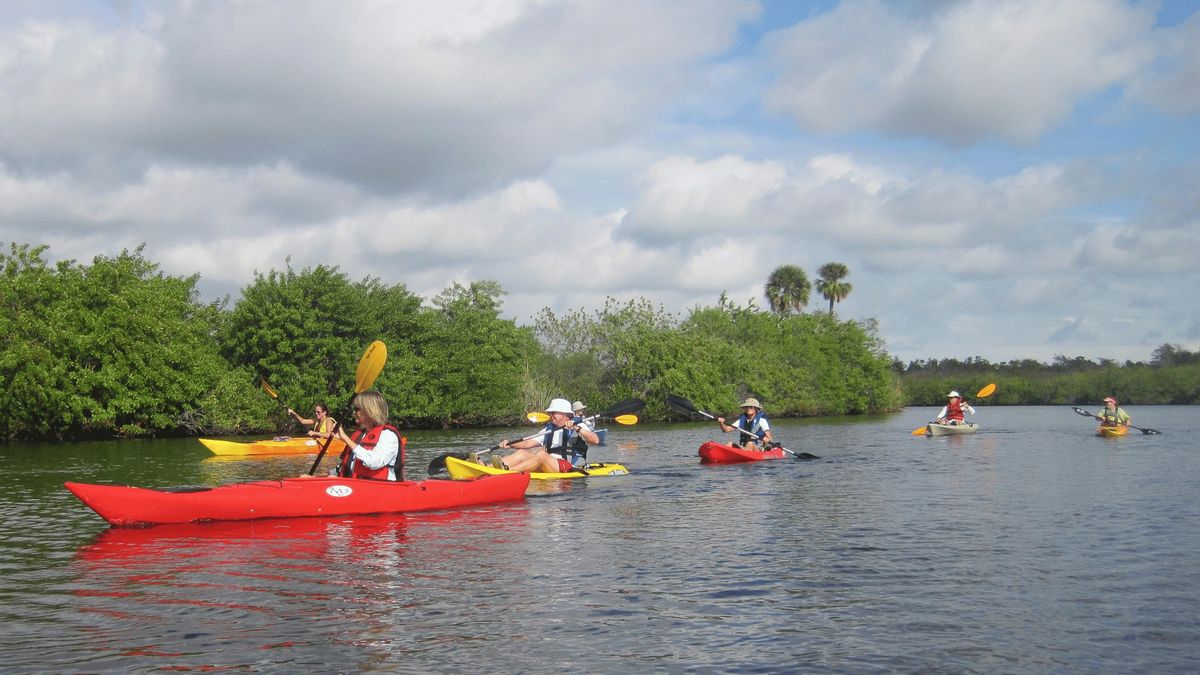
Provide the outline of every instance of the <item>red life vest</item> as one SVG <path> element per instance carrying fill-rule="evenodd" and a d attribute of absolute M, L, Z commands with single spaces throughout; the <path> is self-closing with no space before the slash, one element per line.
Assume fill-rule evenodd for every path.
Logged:
<path fill-rule="evenodd" d="M 964 412 L 961 406 L 961 399 L 951 399 L 947 405 L 947 411 L 946 418 L 949 420 L 955 420 L 960 422 L 964 421 Z"/>
<path fill-rule="evenodd" d="M 347 447 L 343 456 L 342 466 L 338 474 L 345 477 L 360 478 L 378 480 L 390 480 L 389 469 L 394 469 L 397 480 L 403 481 L 403 467 L 405 456 L 406 438 L 401 436 L 397 428 L 389 424 L 374 427 L 364 435 L 362 430 L 356 431 L 351 437 L 355 444 L 369 450 L 377 445 L 384 430 L 389 430 L 397 436 L 399 443 L 399 448 L 394 465 L 386 465 L 377 469 L 370 469 L 357 459 L 353 459 L 352 447 Z"/>

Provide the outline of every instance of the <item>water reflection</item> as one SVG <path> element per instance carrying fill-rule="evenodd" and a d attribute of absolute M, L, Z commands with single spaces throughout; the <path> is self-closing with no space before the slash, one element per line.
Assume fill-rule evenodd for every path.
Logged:
<path fill-rule="evenodd" d="M 415 605 L 440 606 L 446 602 L 428 591 L 453 589 L 453 569 L 441 580 L 429 571 L 445 568 L 438 563 L 480 551 L 484 556 L 527 537 L 531 513 L 524 503 L 445 512 L 338 518 L 308 518 L 160 526 L 149 528 L 110 528 L 76 551 L 74 590 L 86 642 L 102 646 L 100 658 L 87 669 L 254 668 L 253 656 L 270 650 L 273 662 L 332 662 L 330 653 L 307 655 L 314 648 L 344 650 L 347 664 L 392 653 L 394 640 Z"/>

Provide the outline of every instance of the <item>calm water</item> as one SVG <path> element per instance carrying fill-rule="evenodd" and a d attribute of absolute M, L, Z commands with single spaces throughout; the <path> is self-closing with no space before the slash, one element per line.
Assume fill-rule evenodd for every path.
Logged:
<path fill-rule="evenodd" d="M 1093 424 L 1065 408 L 980 408 L 976 436 L 929 438 L 909 436 L 934 410 L 917 407 L 887 418 L 777 422 L 782 441 L 822 459 L 723 466 L 699 465 L 695 448 L 717 432 L 712 423 L 614 428 L 593 459 L 622 461 L 633 475 L 536 486 L 524 503 L 423 515 L 111 529 L 60 485 L 65 480 L 161 486 L 206 485 L 300 473 L 311 457 L 214 462 L 195 440 L 0 446 L 0 465 L 11 480 L 0 496 L 0 607 L 5 671 L 90 672 L 200 669 L 441 672 L 712 671 L 1196 672 L 1200 660 L 1200 408 L 1144 407 L 1131 410 L 1137 423 L 1165 433 L 1106 440 L 1090 435 Z M 419 475 L 436 452 L 492 444 L 501 432 L 410 433 L 410 468 Z"/>

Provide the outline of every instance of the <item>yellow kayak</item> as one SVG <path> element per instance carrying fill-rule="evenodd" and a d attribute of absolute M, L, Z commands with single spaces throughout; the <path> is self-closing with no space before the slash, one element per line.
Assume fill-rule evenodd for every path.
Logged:
<path fill-rule="evenodd" d="M 1107 425 L 1100 425 L 1097 430 L 1097 435 L 1103 437 L 1123 437 L 1127 435 L 1130 427 L 1121 425 L 1117 426 Z"/>
<path fill-rule="evenodd" d="M 299 454 L 314 454 L 319 452 L 323 443 L 307 437 L 298 437 L 278 440 L 271 439 L 249 442 L 239 442 L 202 438 L 198 440 L 215 455 L 224 456 Z M 330 444 L 328 452 L 337 455 L 342 452 L 344 445 L 340 440 L 334 439 Z"/>
<path fill-rule="evenodd" d="M 581 471 L 548 473 L 538 472 L 530 472 L 531 479 L 540 480 L 567 479 L 580 478 L 590 476 L 610 476 L 625 475 L 630 472 L 624 465 L 613 463 L 586 464 Z M 452 479 L 459 480 L 473 479 L 485 475 L 511 474 L 516 472 L 487 465 L 474 461 L 460 459 L 452 456 L 445 459 L 447 470 Z"/>

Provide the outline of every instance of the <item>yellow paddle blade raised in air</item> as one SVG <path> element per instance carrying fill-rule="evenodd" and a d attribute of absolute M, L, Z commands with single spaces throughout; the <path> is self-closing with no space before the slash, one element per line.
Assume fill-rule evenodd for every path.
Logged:
<path fill-rule="evenodd" d="M 982 388 L 977 394 L 976 398 L 985 398 L 993 394 L 996 389 L 996 383 L 990 383 Z"/>
<path fill-rule="evenodd" d="M 360 360 L 356 372 L 355 394 L 363 392 L 372 386 L 385 365 L 387 357 L 387 346 L 381 341 L 377 340 L 370 344 Z"/>
<path fill-rule="evenodd" d="M 624 425 L 635 425 L 639 420 L 638 416 L 633 414 L 627 414 L 625 415 L 619 415 L 613 418 L 617 423 Z"/>
<path fill-rule="evenodd" d="M 278 400 L 278 394 L 265 379 L 261 379 L 260 384 L 262 390 L 274 399 Z"/>

